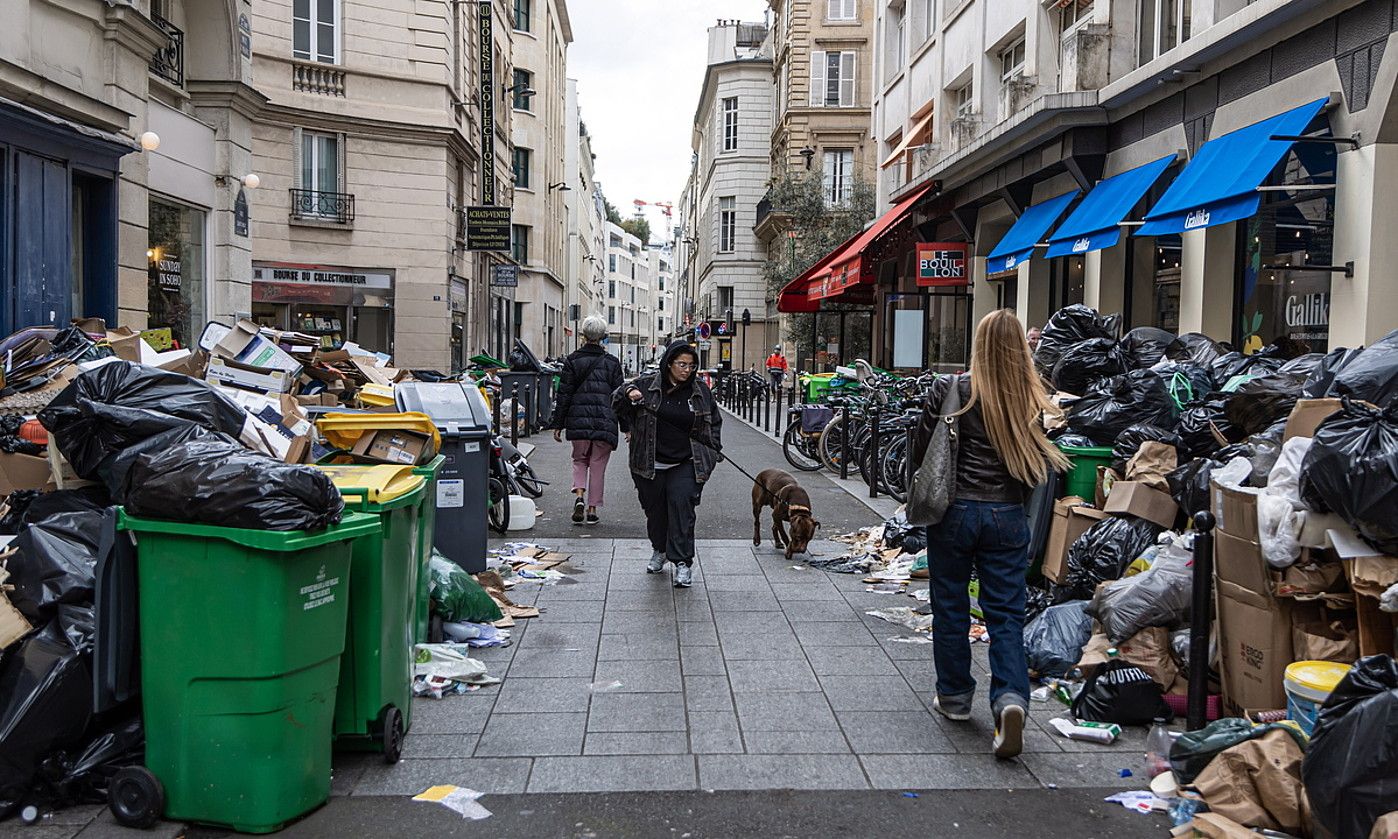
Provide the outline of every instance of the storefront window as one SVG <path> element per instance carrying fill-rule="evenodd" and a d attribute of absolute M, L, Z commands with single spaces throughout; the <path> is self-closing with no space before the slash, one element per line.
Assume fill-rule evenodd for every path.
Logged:
<path fill-rule="evenodd" d="M 1260 212 L 1239 224 L 1240 252 L 1236 336 L 1243 351 L 1250 353 L 1278 340 L 1289 339 L 1305 345 L 1313 352 L 1326 352 L 1329 345 L 1329 319 L 1332 272 L 1306 269 L 1302 266 L 1328 266 L 1333 263 L 1334 191 L 1321 186 L 1335 183 L 1335 148 L 1328 144 L 1299 143 L 1288 155 L 1266 184 L 1298 186 L 1298 190 L 1264 190 Z"/>
<path fill-rule="evenodd" d="M 316 337 L 324 349 L 338 349 L 347 341 L 354 341 L 367 350 L 393 353 L 392 307 L 393 301 L 393 275 L 383 270 L 255 262 L 253 266 L 253 317 L 262 325 L 297 331 Z"/>
<path fill-rule="evenodd" d="M 1085 271 L 1085 262 L 1082 256 L 1065 256 L 1050 260 L 1050 310 L 1054 311 L 1072 304 L 1084 303 Z"/>
<path fill-rule="evenodd" d="M 207 320 L 205 262 L 205 212 L 152 196 L 149 207 L 148 287 L 149 329 L 158 331 L 169 330 L 169 346 L 187 347 L 194 344 Z"/>

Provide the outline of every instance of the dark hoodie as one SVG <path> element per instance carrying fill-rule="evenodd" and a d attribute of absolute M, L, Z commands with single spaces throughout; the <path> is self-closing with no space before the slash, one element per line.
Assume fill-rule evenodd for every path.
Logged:
<path fill-rule="evenodd" d="M 642 376 L 630 383 L 625 383 L 613 394 L 613 406 L 623 427 L 631 430 L 629 465 L 633 472 L 645 478 L 654 478 L 656 463 L 685 463 L 692 460 L 697 480 L 706 481 L 717 462 L 721 421 L 716 401 L 707 386 L 696 375 L 673 392 L 667 395 L 669 365 L 681 352 L 697 358 L 693 347 L 683 341 L 675 341 L 668 346 L 662 358 L 659 372 Z M 640 406 L 632 404 L 626 393 L 632 386 L 641 391 L 643 398 Z"/>

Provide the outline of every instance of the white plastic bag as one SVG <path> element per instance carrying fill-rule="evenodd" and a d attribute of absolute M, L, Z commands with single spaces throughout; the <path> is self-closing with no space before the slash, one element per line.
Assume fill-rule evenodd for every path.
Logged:
<path fill-rule="evenodd" d="M 1304 508 L 1301 500 L 1299 483 L 1302 463 L 1314 440 L 1309 437 L 1297 437 L 1286 441 L 1278 458 L 1269 475 L 1265 493 L 1288 499 L 1298 509 Z"/>
<path fill-rule="evenodd" d="M 1258 495 L 1257 508 L 1260 547 L 1264 558 L 1269 565 L 1277 569 L 1284 569 L 1294 564 L 1299 558 L 1301 549 L 1300 538 L 1306 514 L 1285 497 L 1267 492 Z"/>

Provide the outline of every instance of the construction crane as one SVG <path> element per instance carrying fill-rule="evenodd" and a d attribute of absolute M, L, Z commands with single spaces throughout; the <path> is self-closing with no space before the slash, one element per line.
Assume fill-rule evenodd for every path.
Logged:
<path fill-rule="evenodd" d="M 672 202 L 649 202 L 638 199 L 633 201 L 637 217 L 641 217 L 643 213 L 643 208 L 649 206 L 659 208 L 666 218 L 666 241 L 670 239 L 672 232 L 673 208 L 674 206 Z"/>

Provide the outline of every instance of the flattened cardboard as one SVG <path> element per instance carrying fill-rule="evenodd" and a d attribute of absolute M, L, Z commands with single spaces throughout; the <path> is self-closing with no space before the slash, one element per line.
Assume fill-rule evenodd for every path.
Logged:
<path fill-rule="evenodd" d="M 1215 531 L 1215 574 L 1218 580 L 1231 583 L 1264 598 L 1272 598 L 1275 577 L 1263 557 L 1260 544 L 1243 539 L 1223 531 Z"/>
<path fill-rule="evenodd" d="M 1337 398 L 1322 398 L 1320 399 L 1299 399 L 1289 417 L 1284 430 L 1283 442 L 1296 437 L 1313 437 L 1321 422 L 1342 408 L 1342 401 Z"/>
<path fill-rule="evenodd" d="M 38 456 L 0 452 L 0 497 L 7 496 L 11 493 L 20 490 L 43 490 L 52 478 L 50 463 L 47 458 Z"/>
<path fill-rule="evenodd" d="M 1259 541 L 1259 530 L 1257 516 L 1257 489 L 1226 487 L 1215 482 L 1211 483 L 1211 508 L 1216 520 L 1216 528 L 1249 541 Z"/>
<path fill-rule="evenodd" d="M 430 438 L 425 435 L 399 430 L 378 430 L 364 433 L 359 439 L 352 451 L 357 460 L 405 465 L 415 465 L 431 444 Z"/>
<path fill-rule="evenodd" d="M 301 363 L 283 350 L 273 341 L 261 333 L 261 327 L 253 321 L 241 320 L 231 328 L 214 323 L 209 323 L 200 339 L 200 345 L 214 356 L 236 362 L 249 368 L 280 371 L 294 375 L 300 371 Z"/>
<path fill-rule="evenodd" d="M 1104 509 L 1107 513 L 1133 515 L 1167 528 L 1173 526 L 1179 513 L 1179 506 L 1169 494 L 1137 481 L 1115 481 L 1107 497 Z"/>
<path fill-rule="evenodd" d="M 1285 708 L 1286 700 L 1283 682 L 1286 667 L 1295 661 L 1292 634 L 1293 601 L 1272 599 L 1224 580 L 1217 582 L 1217 605 L 1221 668 L 1226 710 L 1237 716 L 1246 708 Z"/>
<path fill-rule="evenodd" d="M 1108 515 L 1103 511 L 1087 506 L 1083 498 L 1069 497 L 1060 500 L 1055 503 L 1050 531 L 1041 571 L 1044 577 L 1054 583 L 1061 583 L 1066 572 L 1066 560 L 1069 547 L 1091 526 Z"/>
<path fill-rule="evenodd" d="M 251 368 L 218 356 L 211 356 L 205 375 L 206 381 L 270 393 L 288 393 L 296 381 L 296 376 L 285 371 Z"/>

